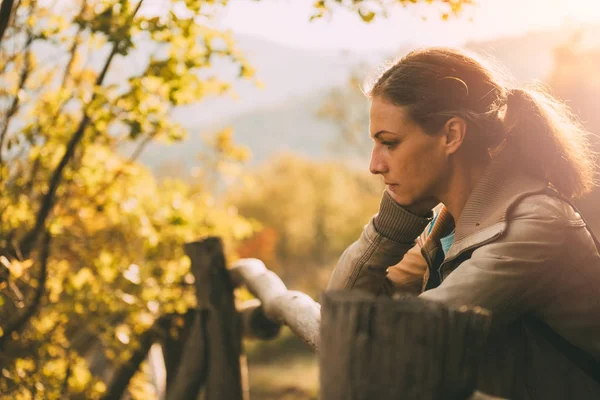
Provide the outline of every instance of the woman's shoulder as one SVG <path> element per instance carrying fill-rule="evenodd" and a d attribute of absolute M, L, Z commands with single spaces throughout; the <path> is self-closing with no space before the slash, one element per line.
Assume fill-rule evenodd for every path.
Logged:
<path fill-rule="evenodd" d="M 547 192 L 528 195 L 515 204 L 508 220 L 510 221 L 522 219 L 538 219 L 550 223 L 571 225 L 585 225 L 580 214 L 573 207 L 568 201 L 549 191 Z"/>

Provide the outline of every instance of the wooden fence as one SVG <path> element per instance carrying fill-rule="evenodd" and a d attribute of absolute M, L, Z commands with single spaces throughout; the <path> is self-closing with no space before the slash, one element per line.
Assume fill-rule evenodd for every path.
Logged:
<path fill-rule="evenodd" d="M 481 354 L 486 342 L 490 320 L 488 313 L 478 307 L 453 309 L 412 296 L 377 298 L 359 291 L 340 291 L 323 293 L 321 306 L 304 293 L 289 290 L 277 275 L 270 271 L 258 259 L 243 259 L 226 269 L 221 241 L 216 237 L 186 244 L 184 249 L 191 260 L 191 268 L 194 276 L 198 307 L 192 315 L 188 332 L 177 344 L 176 351 L 166 351 L 165 358 L 167 369 L 167 399 L 249 400 L 247 377 L 241 344 L 243 336 L 267 340 L 276 337 L 283 323 L 318 353 L 320 377 L 320 397 L 326 400 L 409 399 L 427 400 L 431 399 L 482 400 L 498 399 L 476 391 L 476 377 Z M 258 299 L 244 304 L 239 310 L 235 308 L 233 289 L 243 285 Z"/>

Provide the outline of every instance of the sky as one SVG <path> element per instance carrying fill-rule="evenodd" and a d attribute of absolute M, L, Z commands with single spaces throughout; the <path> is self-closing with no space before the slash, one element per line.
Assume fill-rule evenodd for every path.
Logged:
<path fill-rule="evenodd" d="M 223 9 L 214 23 L 217 28 L 231 29 L 235 33 L 255 36 L 295 47 L 314 49 L 328 49 L 393 50 L 404 44 L 419 45 L 460 45 L 468 41 L 488 40 L 493 38 L 518 35 L 531 31 L 554 29 L 567 25 L 600 24 L 600 0 L 479 0 L 477 5 L 467 7 L 461 16 L 452 17 L 450 21 L 441 21 L 441 9 L 425 5 L 394 6 L 388 18 L 377 18 L 369 24 L 364 23 L 357 14 L 341 9 L 335 11 L 331 18 L 309 22 L 309 18 L 313 12 L 314 0 L 229 0 L 228 6 Z"/>

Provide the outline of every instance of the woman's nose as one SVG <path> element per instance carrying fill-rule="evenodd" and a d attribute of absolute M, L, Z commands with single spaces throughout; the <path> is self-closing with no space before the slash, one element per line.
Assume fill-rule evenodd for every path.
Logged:
<path fill-rule="evenodd" d="M 369 167 L 370 172 L 373 174 L 382 174 L 386 172 L 386 165 L 384 161 L 377 153 L 375 149 L 372 152 Z"/>

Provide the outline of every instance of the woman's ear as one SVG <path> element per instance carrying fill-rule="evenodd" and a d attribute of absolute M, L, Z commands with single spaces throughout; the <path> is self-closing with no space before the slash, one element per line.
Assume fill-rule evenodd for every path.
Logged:
<path fill-rule="evenodd" d="M 445 145 L 447 155 L 453 154 L 460 148 L 465 140 L 467 127 L 466 121 L 462 118 L 458 117 L 453 117 L 447 120 L 443 128 L 443 134 L 446 140 Z"/>

